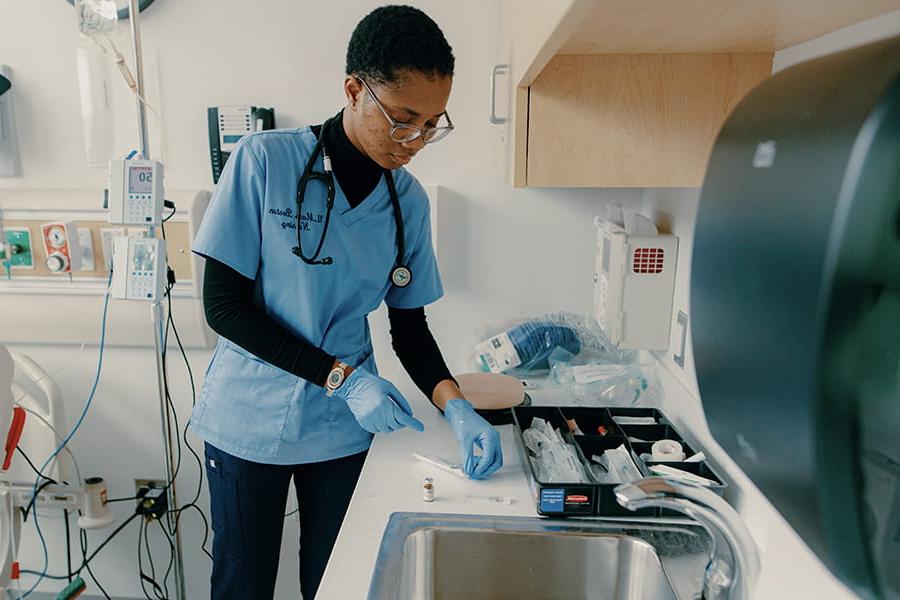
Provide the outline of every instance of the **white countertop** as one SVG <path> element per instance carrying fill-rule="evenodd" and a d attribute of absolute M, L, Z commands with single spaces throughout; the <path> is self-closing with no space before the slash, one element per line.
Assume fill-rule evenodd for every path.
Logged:
<path fill-rule="evenodd" d="M 381 538 L 390 515 L 395 512 L 420 512 L 493 515 L 538 516 L 522 469 L 511 425 L 497 427 L 501 437 L 504 463 L 502 468 L 487 481 L 470 481 L 437 469 L 414 459 L 412 453 L 435 455 L 457 463 L 460 458 L 456 440 L 442 416 L 423 401 L 414 407 L 416 416 L 426 425 L 425 433 L 419 433 L 406 429 L 389 434 L 376 434 L 317 595 L 317 600 L 353 600 L 366 598 Z M 435 498 L 433 502 L 423 502 L 422 486 L 424 477 L 434 478 Z M 470 497 L 499 496 L 514 499 L 510 505 Z"/>

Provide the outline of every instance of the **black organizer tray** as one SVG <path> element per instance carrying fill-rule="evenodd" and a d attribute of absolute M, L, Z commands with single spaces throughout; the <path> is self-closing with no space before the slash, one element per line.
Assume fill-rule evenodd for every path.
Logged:
<path fill-rule="evenodd" d="M 570 437 L 575 443 L 585 459 L 589 461 L 591 456 L 625 444 L 638 468 L 644 476 L 652 476 L 648 466 L 658 463 L 641 460 L 640 454 L 649 453 L 653 442 L 663 439 L 678 441 L 683 447 L 687 458 L 697 451 L 687 443 L 662 412 L 654 408 L 518 406 L 512 409 L 517 446 L 527 479 L 539 514 L 546 516 L 638 516 L 649 517 L 675 514 L 669 511 L 650 508 L 631 512 L 617 502 L 613 491 L 617 484 L 578 483 L 554 483 L 542 482 L 537 479 L 531 460 L 533 455 L 525 446 L 522 433 L 530 427 L 534 418 L 543 418 L 565 435 L 569 430 L 566 420 L 574 418 L 584 435 Z M 662 463 L 715 481 L 718 485 L 708 488 L 722 496 L 726 485 L 722 479 L 706 461 L 696 462 L 666 462 Z M 619 425 L 613 420 L 614 416 L 654 417 L 656 425 Z"/>

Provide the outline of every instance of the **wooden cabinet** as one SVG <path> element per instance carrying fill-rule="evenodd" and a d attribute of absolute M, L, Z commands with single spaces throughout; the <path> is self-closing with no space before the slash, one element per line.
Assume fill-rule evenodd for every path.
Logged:
<path fill-rule="evenodd" d="M 773 52 L 850 24 L 900 8 L 900 0 L 755 0 L 751 2 L 732 0 L 506 0 L 505 12 L 514 96 L 511 128 L 512 180 L 515 187 L 693 187 L 701 185 L 710 151 L 724 119 L 745 94 L 771 74 Z"/>

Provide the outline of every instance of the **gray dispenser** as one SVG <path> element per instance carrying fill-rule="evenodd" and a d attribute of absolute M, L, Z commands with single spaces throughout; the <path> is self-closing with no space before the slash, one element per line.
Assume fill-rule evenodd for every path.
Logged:
<path fill-rule="evenodd" d="M 701 398 L 713 435 L 832 572 L 865 598 L 900 598 L 900 41 L 898 37 L 811 61 L 780 72 L 754 89 L 726 120 L 712 152 L 699 204 L 693 253 L 691 299 L 694 353 Z"/>

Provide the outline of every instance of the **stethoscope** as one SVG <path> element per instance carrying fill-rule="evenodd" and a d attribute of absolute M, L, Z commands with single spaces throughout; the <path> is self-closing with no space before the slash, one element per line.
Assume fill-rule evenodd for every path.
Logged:
<path fill-rule="evenodd" d="M 325 129 L 331 125 L 334 118 L 324 122 L 316 144 L 298 183 L 297 196 L 297 245 L 291 251 L 309 265 L 331 265 L 335 261 L 329 256 L 319 258 L 329 225 L 335 197 L 335 187 L 330 157 L 323 142 Z M 326 188 L 325 217 L 321 234 L 314 253 L 310 258 L 303 253 L 301 239 L 302 222 L 301 224 L 302 205 L 307 185 L 312 181 L 318 181 Z M 390 277 L 392 284 L 398 287 L 406 287 L 411 281 L 411 270 L 404 264 L 405 248 L 403 221 L 397 192 L 391 171 L 385 168 L 384 173 L 389 191 L 396 227 L 397 258 Z M 313 169 L 321 149 L 323 157 L 323 172 L 318 172 Z"/>

